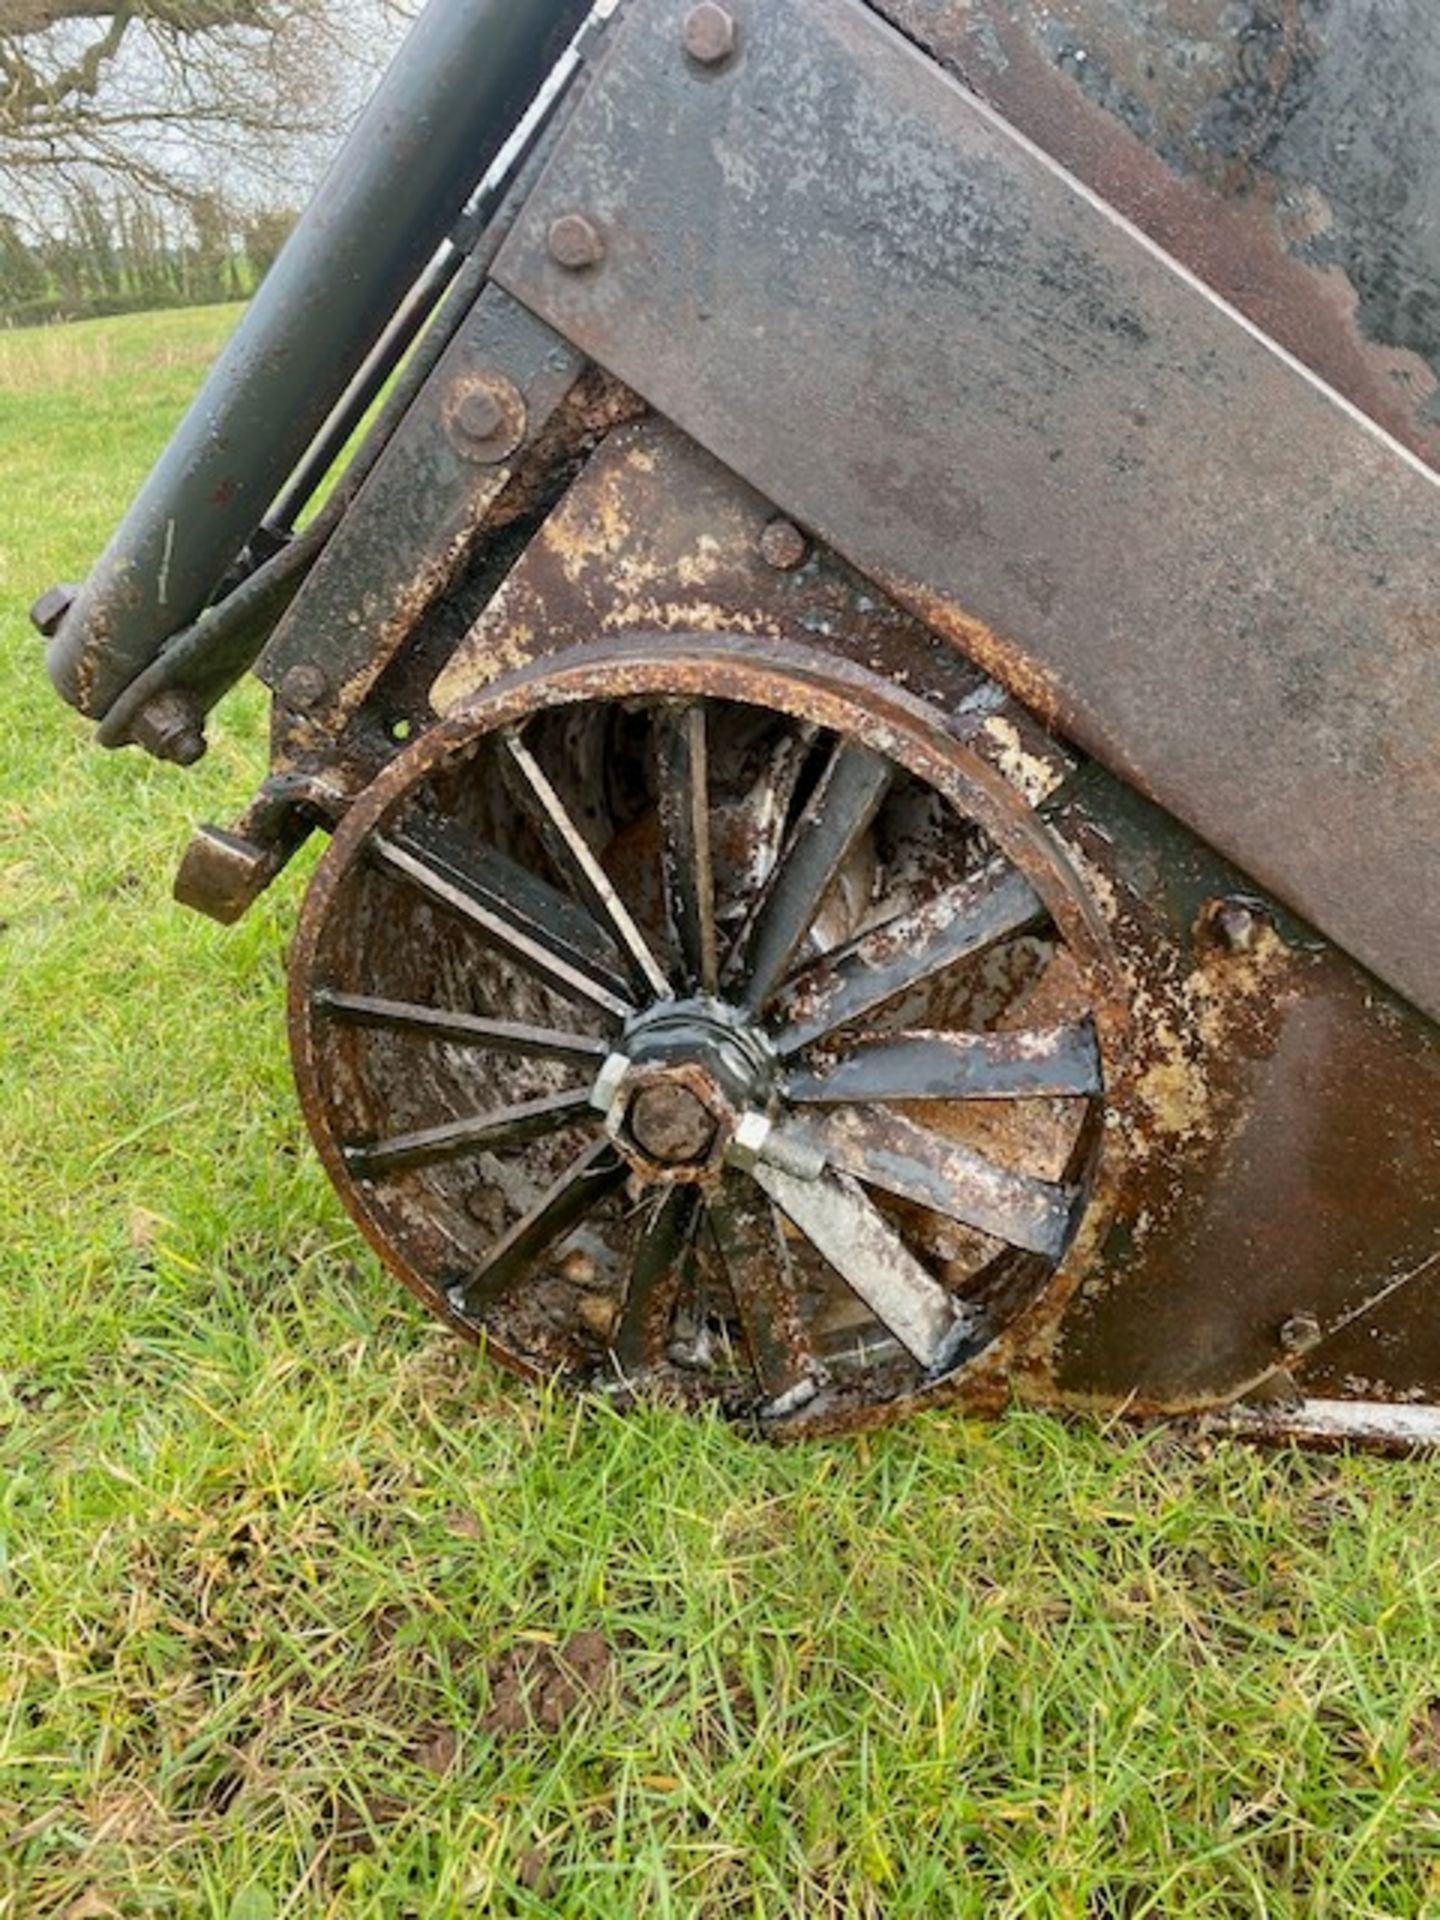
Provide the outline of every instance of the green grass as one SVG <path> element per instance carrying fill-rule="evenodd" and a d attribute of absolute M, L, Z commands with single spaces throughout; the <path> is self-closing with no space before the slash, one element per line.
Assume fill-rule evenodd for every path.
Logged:
<path fill-rule="evenodd" d="M 429 1321 L 362 1249 L 320 1176 L 292 1102 L 281 1022 L 283 953 L 303 875 L 293 875 L 229 933 L 171 907 L 168 878 L 193 820 L 237 812 L 262 767 L 263 704 L 242 692 L 192 776 L 96 748 L 49 691 L 23 609 L 37 588 L 87 568 L 230 321 L 224 311 L 152 316 L 0 339 L 0 1273 L 0 1914 L 218 1916 L 689 1915 L 1392 1916 L 1440 1912 L 1440 1468 L 1202 1448 L 1016 1414 L 991 1429 L 941 1414 L 877 1438 L 768 1453 L 712 1424 L 569 1407 L 499 1377 Z M 552 1650 L 571 1644 L 593 1685 L 571 1685 Z M 513 1707 L 526 1675 L 539 1687 L 532 1726 Z"/>

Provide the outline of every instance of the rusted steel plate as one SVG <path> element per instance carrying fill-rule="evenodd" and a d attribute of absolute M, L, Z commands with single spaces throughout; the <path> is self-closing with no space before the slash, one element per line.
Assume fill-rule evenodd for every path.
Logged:
<path fill-rule="evenodd" d="M 496 268 L 509 290 L 962 646 L 1058 726 L 1139 785 L 1430 1013 L 1440 1012 L 1440 796 L 1433 744 L 1440 731 L 1439 482 L 1420 462 L 1275 347 L 855 0 L 736 0 L 741 51 L 725 68 L 698 71 L 682 53 L 682 0 L 639 0 Z M 568 271 L 546 247 L 552 221 L 578 209 L 595 224 L 605 251 L 599 265 Z"/>
<path fill-rule="evenodd" d="M 756 1169 L 756 1182 L 821 1251 L 854 1291 L 916 1359 L 930 1371 L 952 1363 L 972 1341 L 978 1344 L 986 1338 L 982 1314 L 950 1297 L 909 1250 L 893 1228 L 869 1205 L 854 1178 L 833 1173 L 818 1181 L 800 1180 L 776 1166 L 763 1164 Z"/>
<path fill-rule="evenodd" d="M 256 671 L 287 701 L 297 669 L 314 677 L 303 703 L 306 720 L 326 734 L 342 727 L 429 606 L 444 590 L 482 531 L 487 512 L 513 477 L 525 447 L 539 437 L 582 369 L 578 355 L 497 289 L 484 291 L 396 432 L 269 643 Z"/>
<path fill-rule="evenodd" d="M 1287 349 L 1434 465 L 1440 464 L 1440 226 L 1430 215 L 1440 195 L 1440 8 L 1382 0 L 1305 0 L 1238 7 L 1232 0 L 901 0 L 870 0 L 873 7 Z"/>
<path fill-rule="evenodd" d="M 856 1020 L 889 1004 L 920 980 L 935 976 L 1004 935 L 1021 933 L 1042 914 L 1042 904 L 1026 879 L 1005 862 L 996 862 L 934 900 L 865 931 L 831 955 L 824 955 L 786 984 L 779 1001 L 785 1020 L 775 1034 L 776 1053 L 785 1059 Z"/>
<path fill-rule="evenodd" d="M 1267 928 L 1248 950 L 1232 951 L 1206 935 L 1203 902 L 1234 898 L 1239 878 L 1171 822 L 1102 777 L 1054 823 L 1067 840 L 1104 849 L 1119 913 L 1116 929 L 1137 1010 L 1133 1117 L 1122 1126 L 1128 1171 L 1101 1263 L 1073 1299 L 1047 1365 L 1055 1391 L 1091 1405 L 1127 1404 L 1136 1411 L 1179 1411 L 1242 1395 L 1278 1367 L 1292 1372 L 1302 1392 L 1327 1397 L 1440 1399 L 1440 1031 L 1381 989 L 1360 968 L 1295 925 L 1269 926 L 1273 911 L 1257 901 Z"/>
<path fill-rule="evenodd" d="M 1062 1185 L 999 1165 L 967 1145 L 938 1134 L 880 1106 L 846 1107 L 804 1131 L 830 1165 L 847 1174 L 1003 1241 L 1058 1260 L 1068 1239 L 1077 1196 Z"/>
<path fill-rule="evenodd" d="M 1351 1397 L 1373 1395 L 1411 1400 L 1440 1398 L 1440 1310 L 1440 1251 L 1434 1251 L 1407 1265 L 1392 1261 L 1389 1272 L 1379 1267 L 1376 1284 L 1363 1307 L 1315 1324 L 1317 1339 L 1296 1368 L 1296 1377 L 1307 1393 Z"/>

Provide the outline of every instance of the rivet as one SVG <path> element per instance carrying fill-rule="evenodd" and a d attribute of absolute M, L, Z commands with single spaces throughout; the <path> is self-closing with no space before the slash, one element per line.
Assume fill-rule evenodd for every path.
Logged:
<path fill-rule="evenodd" d="M 498 397 L 489 388 L 475 388 L 466 393 L 461 400 L 456 412 L 456 423 L 466 435 L 476 440 L 485 440 L 497 434 L 504 423 L 504 414 Z"/>
<path fill-rule="evenodd" d="M 698 65 L 711 68 L 721 65 L 734 55 L 738 42 L 738 29 L 734 18 L 727 9 L 711 0 L 701 0 L 701 4 L 692 7 L 686 17 L 682 32 L 682 41 L 685 53 Z"/>
<path fill-rule="evenodd" d="M 493 465 L 509 457 L 522 443 L 526 429 L 527 415 L 524 399 L 516 385 L 501 373 L 488 372 L 472 376 L 447 398 L 443 409 L 446 426 L 456 450 L 466 457 Z"/>
<path fill-rule="evenodd" d="M 803 533 L 793 522 L 782 516 L 777 516 L 766 525 L 761 534 L 759 545 L 762 558 L 772 567 L 781 571 L 793 571 L 803 565 L 808 553 L 808 543 Z"/>
<path fill-rule="evenodd" d="M 282 703 L 297 711 L 307 711 L 319 705 L 324 699 L 328 691 L 327 677 L 319 667 L 308 663 L 299 663 L 289 668 L 283 676 L 279 690 Z"/>
<path fill-rule="evenodd" d="M 594 225 L 583 213 L 573 212 L 558 216 L 549 227 L 547 241 L 549 253 L 556 263 L 568 271 L 580 271 L 597 265 L 604 257 L 604 241 Z"/>

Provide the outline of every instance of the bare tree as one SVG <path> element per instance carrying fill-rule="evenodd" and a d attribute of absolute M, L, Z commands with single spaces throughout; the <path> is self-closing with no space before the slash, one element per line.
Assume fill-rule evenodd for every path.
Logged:
<path fill-rule="evenodd" d="M 299 198 L 395 43 L 411 8 L 405 0 L 0 0 L 0 190 L 6 210 L 40 224 L 57 196 L 96 179 L 188 205 L 218 187 L 270 205 Z"/>

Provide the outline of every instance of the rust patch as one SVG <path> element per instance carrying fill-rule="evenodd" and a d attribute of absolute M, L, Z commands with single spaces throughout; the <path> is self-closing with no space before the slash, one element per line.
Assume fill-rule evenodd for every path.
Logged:
<path fill-rule="evenodd" d="M 1050 670 L 950 600 L 923 584 L 888 571 L 877 573 L 878 582 L 903 605 L 1013 693 L 1047 727 L 1064 731 L 1067 703 L 1058 679 Z"/>
<path fill-rule="evenodd" d="M 1340 267 L 1308 263 L 1291 250 L 1331 222 L 1323 184 L 1316 180 L 1305 195 L 1282 194 L 1263 157 L 1301 48 L 1295 0 L 1286 0 L 1280 34 L 1259 77 L 1238 71 L 1245 43 L 1234 34 L 1234 9 L 1218 0 L 1191 0 L 1182 17 L 1146 22 L 1134 7 L 1104 9 L 1087 0 L 1051 9 L 986 0 L 872 0 L 877 10 L 1240 312 L 1433 466 L 1440 462 L 1440 432 L 1429 414 L 1438 383 L 1434 369 L 1420 354 L 1363 337 L 1357 315 L 1359 292 Z M 1214 143 L 1208 175 L 1185 177 L 1155 147 L 1183 150 L 1197 166 L 1207 126 L 1229 87 L 1247 102 L 1243 130 L 1232 144 Z M 1145 119 L 1154 147 L 1088 94 L 1080 78 L 1090 60 L 1104 62 L 1114 96 Z M 1185 43 L 1194 56 L 1188 67 L 1156 57 L 1157 34 Z"/>
<path fill-rule="evenodd" d="M 497 678 L 594 639 L 634 634 L 746 633 L 755 639 L 830 644 L 901 683 L 935 653 L 935 641 L 915 620 L 876 594 L 870 585 L 818 548 L 800 567 L 778 571 L 765 560 L 764 541 L 774 509 L 667 425 L 649 421 L 614 432 L 552 515 L 439 673 L 429 703 L 441 715 L 455 711 Z M 956 662 L 949 703 L 958 710 L 979 684 L 979 675 Z"/>

